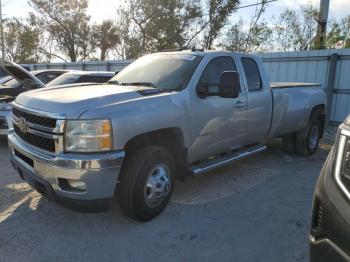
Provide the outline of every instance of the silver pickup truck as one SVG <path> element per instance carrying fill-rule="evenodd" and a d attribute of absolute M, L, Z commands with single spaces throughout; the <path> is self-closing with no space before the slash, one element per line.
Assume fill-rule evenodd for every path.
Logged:
<path fill-rule="evenodd" d="M 322 136 L 325 116 L 326 96 L 320 85 L 300 83 L 277 83 L 271 84 L 259 58 L 252 55 L 221 51 L 177 51 L 158 53 L 144 56 L 125 68 L 108 83 L 95 86 L 79 86 L 71 88 L 47 88 L 26 92 L 17 97 L 13 105 L 12 117 L 14 129 L 9 132 L 8 139 L 12 162 L 21 177 L 41 193 L 66 206 L 87 211 L 96 211 L 108 208 L 116 192 L 122 210 L 131 218 L 141 221 L 147 221 L 158 215 L 167 204 L 172 192 L 176 177 L 183 181 L 186 176 L 203 174 L 210 170 L 226 165 L 238 159 L 263 151 L 267 147 L 260 143 L 271 137 L 283 137 L 283 145 L 288 151 L 303 155 L 309 155 L 315 152 Z"/>

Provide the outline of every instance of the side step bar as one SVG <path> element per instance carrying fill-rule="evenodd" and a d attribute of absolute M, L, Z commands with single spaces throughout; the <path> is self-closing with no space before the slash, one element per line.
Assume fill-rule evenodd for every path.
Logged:
<path fill-rule="evenodd" d="M 190 173 L 195 176 L 203 174 L 212 170 L 229 164 L 237 160 L 256 154 L 265 150 L 268 148 L 264 145 L 258 144 L 260 145 L 255 145 L 236 150 L 219 158 L 217 158 L 198 163 L 190 167 Z"/>

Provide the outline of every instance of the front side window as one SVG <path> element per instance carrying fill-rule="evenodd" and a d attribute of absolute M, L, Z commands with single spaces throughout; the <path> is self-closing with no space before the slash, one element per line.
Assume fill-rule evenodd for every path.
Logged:
<path fill-rule="evenodd" d="M 222 74 L 222 72 L 227 71 L 237 71 L 234 61 L 231 57 L 225 56 L 221 56 L 223 57 L 217 57 L 210 61 L 203 72 L 201 77 L 198 83 L 198 85 L 203 85 L 208 87 L 208 91 L 209 90 L 212 92 L 218 92 L 218 90 Z"/>
<path fill-rule="evenodd" d="M 254 91 L 261 90 L 262 88 L 262 83 L 259 69 L 254 59 L 245 57 L 241 59 L 241 60 L 244 70 L 244 71 L 248 86 L 248 90 L 250 91 Z"/>
<path fill-rule="evenodd" d="M 170 54 L 164 53 L 162 54 L 150 55 L 142 57 L 131 64 L 121 71 L 121 72 L 111 79 L 110 83 L 116 83 L 122 85 L 131 85 L 136 84 L 141 85 L 141 84 L 164 90 L 181 90 L 186 87 L 201 59 L 201 56 L 190 54 Z"/>

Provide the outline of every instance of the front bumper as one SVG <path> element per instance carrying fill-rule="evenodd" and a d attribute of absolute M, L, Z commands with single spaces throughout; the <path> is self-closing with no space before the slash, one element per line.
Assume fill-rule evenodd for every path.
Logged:
<path fill-rule="evenodd" d="M 350 201 L 343 193 L 337 184 L 333 172 L 334 155 L 333 149 L 329 155 L 322 170 L 319 178 L 317 184 L 314 197 L 312 221 L 310 236 L 310 262 L 325 262 L 327 261 L 338 262 L 350 261 Z"/>
<path fill-rule="evenodd" d="M 122 151 L 92 154 L 70 154 L 52 155 L 39 149 L 33 147 L 23 141 L 16 136 L 13 131 L 9 131 L 8 140 L 11 162 L 22 178 L 39 192 L 47 196 L 51 199 L 72 208 L 84 211 L 100 211 L 108 209 L 110 203 L 114 195 L 118 179 L 125 153 Z M 86 188 L 83 192 L 69 189 L 63 187 L 61 181 L 69 180 L 80 180 L 85 183 Z"/>

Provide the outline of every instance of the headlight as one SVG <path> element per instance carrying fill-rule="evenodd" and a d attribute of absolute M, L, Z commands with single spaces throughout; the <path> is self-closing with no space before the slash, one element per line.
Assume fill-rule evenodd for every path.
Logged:
<path fill-rule="evenodd" d="M 110 120 L 106 119 L 101 120 L 68 120 L 67 122 L 65 136 L 65 151 L 70 152 L 93 152 L 110 151 L 112 148 L 112 128 Z"/>

